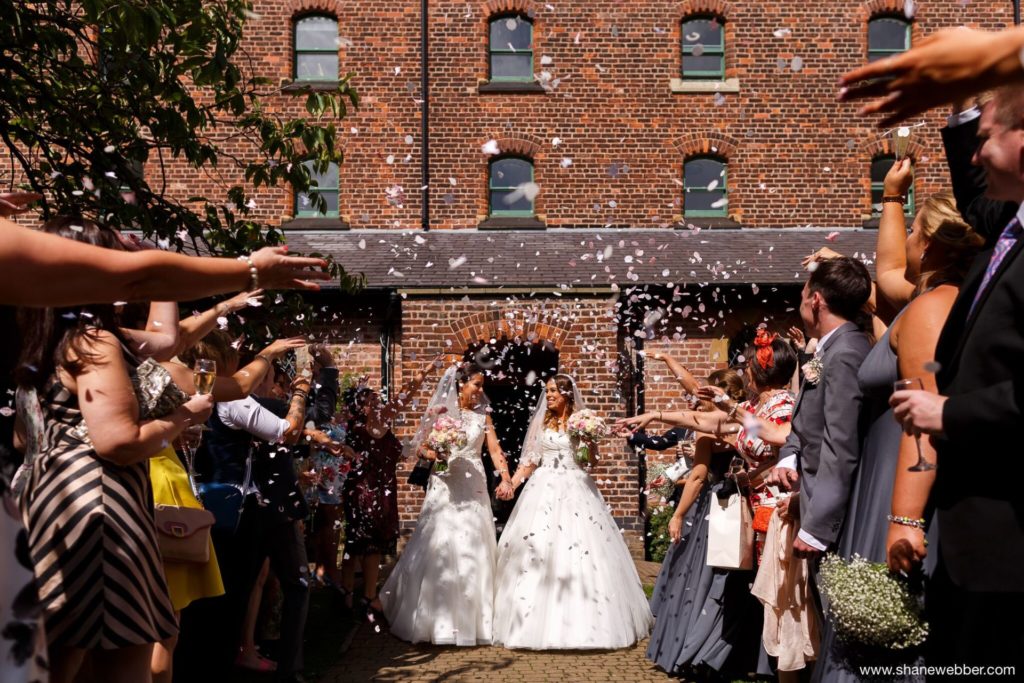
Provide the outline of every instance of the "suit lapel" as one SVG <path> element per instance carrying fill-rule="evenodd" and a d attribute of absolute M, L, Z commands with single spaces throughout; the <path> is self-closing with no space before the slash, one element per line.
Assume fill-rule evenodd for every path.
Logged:
<path fill-rule="evenodd" d="M 852 329 L 856 331 L 857 327 L 854 323 L 848 322 L 840 326 L 827 341 L 828 342 L 825 348 L 821 350 L 819 357 L 816 352 L 815 356 L 820 358 L 822 365 L 822 374 L 825 372 L 824 366 L 827 354 L 834 345 L 839 337 Z M 809 386 L 806 377 L 801 384 L 799 393 L 793 413 L 794 420 L 799 411 L 805 395 Z M 822 381 L 823 377 L 820 377 L 818 384 Z"/>
<path fill-rule="evenodd" d="M 1003 259 L 974 308 L 973 312 L 969 311 L 980 282 L 972 286 L 966 291 L 970 294 L 958 302 L 951 314 L 955 313 L 967 316 L 955 348 L 949 360 L 950 364 L 955 363 L 958 359 L 965 343 L 977 319 L 987 300 L 1003 275 L 1024 247 L 1024 237 L 1017 239 L 1015 244 Z M 980 269 L 980 276 L 973 272 L 971 274 L 982 278 L 991 258 L 991 252 L 987 252 L 988 257 L 984 259 Z M 967 311 L 959 310 L 966 305 Z"/>

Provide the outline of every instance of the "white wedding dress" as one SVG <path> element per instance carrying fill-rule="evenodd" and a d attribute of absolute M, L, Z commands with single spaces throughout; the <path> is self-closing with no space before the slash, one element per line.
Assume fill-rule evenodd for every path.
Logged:
<path fill-rule="evenodd" d="M 384 587 L 380 597 L 392 634 L 406 641 L 465 646 L 492 643 L 492 632 L 496 536 L 481 450 L 485 438 L 486 414 L 482 411 L 461 410 L 461 416 L 468 438 L 467 446 L 450 454 L 448 472 L 431 475 L 416 529 Z"/>
<path fill-rule="evenodd" d="M 499 546 L 494 628 L 494 642 L 509 648 L 546 649 L 614 649 L 628 647 L 649 634 L 653 620 L 637 571 L 621 534 L 592 478 L 576 463 L 572 439 L 565 433 L 545 428 L 540 444 L 541 462 L 524 489 L 503 532 Z"/>

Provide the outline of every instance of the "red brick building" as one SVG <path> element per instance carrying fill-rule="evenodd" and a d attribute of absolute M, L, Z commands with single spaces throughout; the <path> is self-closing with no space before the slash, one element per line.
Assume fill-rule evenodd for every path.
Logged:
<path fill-rule="evenodd" d="M 435 0 L 424 19 L 418 2 L 360 3 L 343 0 L 259 0 L 243 44 L 260 73 L 283 87 L 266 102 L 278 111 L 300 114 L 306 91 L 329 87 L 339 74 L 351 73 L 362 104 L 342 125 L 343 165 L 320 181 L 332 215 L 310 216 L 300 198 L 281 191 L 256 195 L 258 214 L 287 228 L 293 248 L 331 254 L 350 270 L 367 274 L 368 290 L 354 299 L 327 292 L 322 299 L 345 319 L 335 332 L 343 368 L 367 373 L 393 391 L 438 351 L 484 359 L 493 363 L 492 397 L 499 430 L 512 442 L 533 400 L 527 380 L 548 375 L 555 366 L 576 376 L 590 405 L 614 419 L 642 405 L 668 407 L 680 396 L 664 369 L 643 361 L 643 351 L 668 350 L 702 373 L 724 364 L 737 333 L 764 320 L 781 332 L 795 321 L 802 257 L 827 244 L 840 251 L 873 260 L 872 182 L 891 162 L 894 142 L 835 100 L 838 75 L 867 60 L 899 51 L 940 27 L 965 23 L 995 30 L 1011 23 L 1012 3 L 974 0 L 875 0 L 823 3 L 753 0 L 648 0 L 637 4 L 606 0 Z M 594 475 L 633 549 L 640 553 L 644 525 L 640 477 L 644 456 L 608 442 Z M 924 198 L 948 182 L 938 132 L 945 118 L 939 113 L 915 121 L 907 151 L 916 165 L 915 197 Z M 418 491 L 401 491 L 402 521 L 410 529 L 422 501 Z M 190 196 L 204 180 L 173 170 L 170 191 Z M 403 434 L 415 423 L 415 406 L 404 417 Z M 423 80 L 423 45 L 427 45 L 428 80 Z M 434 386 L 430 381 L 418 398 L 421 407 Z"/>

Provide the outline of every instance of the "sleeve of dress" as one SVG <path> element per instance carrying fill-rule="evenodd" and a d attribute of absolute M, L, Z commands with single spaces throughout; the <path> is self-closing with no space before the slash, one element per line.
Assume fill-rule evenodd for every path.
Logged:
<path fill-rule="evenodd" d="M 261 440 L 271 443 L 279 442 L 289 426 L 288 421 L 279 417 L 259 404 L 251 396 L 244 399 L 218 404 L 217 409 L 218 415 L 223 423 L 230 428 L 247 432 Z"/>

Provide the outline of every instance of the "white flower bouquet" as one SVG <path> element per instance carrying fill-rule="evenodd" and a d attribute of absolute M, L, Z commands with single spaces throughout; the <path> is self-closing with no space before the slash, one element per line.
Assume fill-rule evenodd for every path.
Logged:
<path fill-rule="evenodd" d="M 819 587 L 828 604 L 828 615 L 835 627 L 837 635 L 852 659 L 860 655 L 870 657 L 872 652 L 889 651 L 905 651 L 921 645 L 928 635 L 928 627 L 922 616 L 922 607 L 919 597 L 910 590 L 907 580 L 891 573 L 885 564 L 870 562 L 856 555 L 848 561 L 830 553 L 821 562 L 819 573 Z"/>
<path fill-rule="evenodd" d="M 595 444 L 602 439 L 608 436 L 610 431 L 604 420 L 590 409 L 583 409 L 573 413 L 569 418 L 567 428 L 569 435 L 579 441 L 579 445 L 577 449 L 576 458 L 580 463 L 590 463 L 590 444 Z"/>
<path fill-rule="evenodd" d="M 438 459 L 435 465 L 435 471 L 442 472 L 448 470 L 447 460 L 454 449 L 463 447 L 468 443 L 468 438 L 462 424 L 461 420 L 445 415 L 437 418 L 427 439 L 427 446 L 437 453 Z"/>

